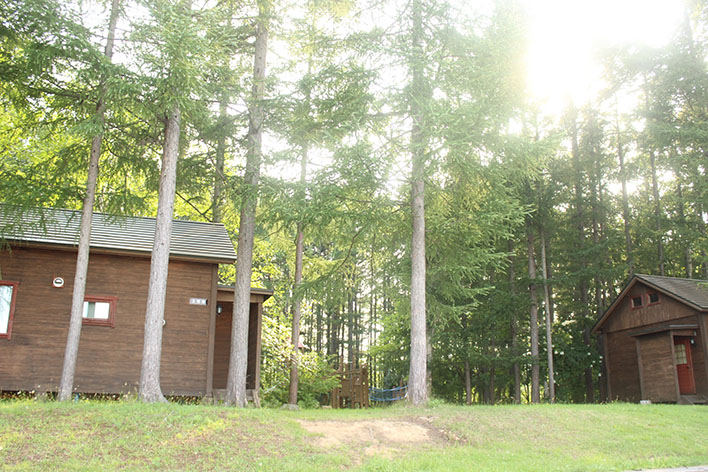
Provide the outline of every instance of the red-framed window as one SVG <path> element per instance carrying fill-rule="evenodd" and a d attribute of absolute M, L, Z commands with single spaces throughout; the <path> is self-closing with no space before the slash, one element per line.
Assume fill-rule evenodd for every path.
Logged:
<path fill-rule="evenodd" d="M 647 295 L 647 305 L 654 305 L 660 303 L 660 296 L 658 292 L 648 292 Z"/>
<path fill-rule="evenodd" d="M 117 297 L 91 296 L 85 296 L 82 317 L 84 325 L 92 325 L 113 327 L 114 325 Z"/>
<path fill-rule="evenodd" d="M 6 339 L 10 339 L 11 336 L 15 305 L 16 298 L 19 282 L 9 281 L 4 281 L 0 280 L 0 338 Z"/>
<path fill-rule="evenodd" d="M 643 307 L 644 305 L 642 296 L 633 296 L 630 301 L 632 309 L 638 309 Z"/>

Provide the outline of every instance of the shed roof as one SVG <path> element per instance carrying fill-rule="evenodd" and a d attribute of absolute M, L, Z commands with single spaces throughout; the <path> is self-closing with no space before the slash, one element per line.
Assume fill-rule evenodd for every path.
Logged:
<path fill-rule="evenodd" d="M 599 330 L 615 309 L 619 303 L 637 282 L 641 282 L 652 288 L 685 304 L 700 312 L 708 311 L 708 281 L 699 279 L 691 279 L 641 274 L 634 274 L 628 281 L 621 292 L 598 320 L 592 330 L 594 332 Z"/>
<path fill-rule="evenodd" d="M 58 209 L 38 209 L 22 212 L 5 208 L 0 213 L 0 238 L 11 241 L 73 247 L 78 245 L 81 211 Z M 181 220 L 173 220 L 170 248 L 170 255 L 177 258 L 201 260 L 226 263 L 234 263 L 236 256 L 233 245 L 228 233 L 223 225 L 210 223 Z M 113 216 L 94 212 L 92 223 L 90 248 L 95 249 L 149 255 L 152 251 L 156 222 L 156 218 Z"/>

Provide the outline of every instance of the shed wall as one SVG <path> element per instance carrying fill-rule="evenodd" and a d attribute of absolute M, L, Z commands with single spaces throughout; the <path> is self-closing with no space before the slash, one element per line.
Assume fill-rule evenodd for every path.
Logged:
<path fill-rule="evenodd" d="M 611 394 L 612 396 L 611 400 L 619 400 L 633 402 L 638 402 L 641 398 L 641 393 L 636 344 L 634 339 L 626 334 L 626 332 L 607 333 L 607 362 Z"/>
<path fill-rule="evenodd" d="M 642 397 L 653 402 L 674 402 L 678 400 L 677 394 L 676 369 L 673 360 L 673 339 L 668 332 L 642 336 L 637 338 L 638 348 L 641 358 Z"/>

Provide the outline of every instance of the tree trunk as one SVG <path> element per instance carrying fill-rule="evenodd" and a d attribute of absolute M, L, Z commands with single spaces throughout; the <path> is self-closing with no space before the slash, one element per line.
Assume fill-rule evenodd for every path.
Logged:
<path fill-rule="evenodd" d="M 532 373 L 532 403 L 540 403 L 540 381 L 538 331 L 538 313 L 536 287 L 536 269 L 534 249 L 534 238 L 532 225 L 527 217 L 526 227 L 527 233 L 528 267 L 529 281 L 530 317 L 530 326 Z"/>
<path fill-rule="evenodd" d="M 625 249 L 628 267 L 630 276 L 634 273 L 633 246 L 630 229 L 630 215 L 629 202 L 627 188 L 627 177 L 624 159 L 624 150 L 622 145 L 621 134 L 619 119 L 619 115 L 617 115 L 616 120 L 617 144 L 617 151 L 619 163 L 619 175 L 622 187 L 622 210 L 624 225 L 625 245 Z"/>
<path fill-rule="evenodd" d="M 573 108 L 571 112 L 570 131 L 571 134 L 572 156 L 574 171 L 574 196 L 577 222 L 576 223 L 578 234 L 577 248 L 579 252 L 584 252 L 585 248 L 585 233 L 583 199 L 582 182 L 582 170 L 580 162 L 580 152 L 578 142 L 577 119 L 577 111 Z M 580 280 L 578 284 L 578 297 L 580 304 L 581 321 L 584 331 L 584 340 L 588 348 L 591 344 L 589 330 L 590 316 L 588 312 L 588 282 L 585 274 L 587 267 L 587 262 L 584 256 L 580 256 Z M 593 393 L 594 391 L 592 369 L 589 367 L 585 369 L 584 374 L 586 389 L 586 398 L 588 402 L 593 402 Z"/>
<path fill-rule="evenodd" d="M 554 363 L 553 353 L 551 304 L 552 305 L 549 287 L 549 283 L 547 270 L 546 249 L 546 243 L 545 232 L 542 228 L 540 232 L 541 242 L 541 254 L 542 260 L 544 293 L 545 315 L 546 338 L 548 371 L 549 383 L 549 401 L 554 404 L 555 401 Z"/>
<path fill-rule="evenodd" d="M 433 332 L 434 328 L 427 325 L 426 340 L 426 398 L 432 398 L 433 387 L 432 368 L 433 347 L 432 346 Z"/>
<path fill-rule="evenodd" d="M 654 207 L 654 220 L 656 235 L 658 266 L 659 272 L 661 276 L 665 276 L 665 266 L 664 257 L 663 238 L 661 220 L 661 205 L 658 187 L 658 183 L 656 161 L 653 143 L 648 139 L 646 144 L 650 162 L 652 182 L 652 191 Z M 650 109 L 649 96 L 649 89 L 645 76 L 645 103 L 646 111 L 648 114 Z"/>
<path fill-rule="evenodd" d="M 293 315 L 291 338 L 292 348 L 290 362 L 290 375 L 288 404 L 297 405 L 299 375 L 298 369 L 299 355 L 300 322 L 301 312 L 301 297 L 300 289 L 302 282 L 302 278 L 304 247 L 304 233 L 302 227 L 302 223 L 297 223 L 296 250 L 295 271 L 294 288 Z M 301 176 L 301 184 L 305 177 L 306 157 L 303 157 L 302 171 Z"/>
<path fill-rule="evenodd" d="M 322 353 L 322 305 L 318 303 L 316 311 L 316 337 L 315 335 L 316 350 L 318 353 Z"/>
<path fill-rule="evenodd" d="M 655 153 L 651 147 L 649 153 L 650 159 L 650 163 L 652 175 L 652 190 L 654 205 L 654 213 L 656 237 L 658 264 L 659 272 L 661 276 L 665 276 L 665 268 L 664 255 L 663 240 L 661 220 L 661 206 L 658 188 L 658 182 L 656 166 Z"/>
<path fill-rule="evenodd" d="M 471 385 L 471 377 L 469 360 L 465 360 L 464 365 L 464 370 L 465 392 L 465 402 L 468 406 L 472 404 Z"/>
<path fill-rule="evenodd" d="M 493 359 L 496 355 L 495 353 L 496 351 L 495 339 L 493 335 L 492 336 L 490 342 L 492 360 L 490 362 L 490 377 L 488 399 L 490 404 L 495 406 L 496 402 L 495 371 L 495 363 Z"/>
<path fill-rule="evenodd" d="M 425 93 L 423 80 L 422 19 L 422 8 L 420 0 L 412 0 L 412 35 L 413 57 L 411 65 L 412 76 L 410 104 L 410 111 L 412 120 L 411 141 L 412 169 L 411 199 L 412 219 L 411 270 L 411 346 L 408 393 L 410 403 L 414 405 L 422 405 L 428 402 L 426 383 L 427 374 L 426 307 L 426 276 L 425 241 L 424 189 L 425 143 L 422 106 L 421 101 Z"/>
<path fill-rule="evenodd" d="M 683 251 L 684 253 L 684 261 L 686 276 L 689 279 L 693 277 L 693 271 L 692 250 L 689 237 L 687 237 L 686 233 L 688 229 L 687 221 L 685 213 L 685 205 L 683 193 L 682 177 L 679 170 L 676 170 L 677 188 L 678 211 L 679 223 L 681 227 L 681 240 L 684 245 Z"/>
<path fill-rule="evenodd" d="M 222 216 L 222 197 L 224 182 L 224 170 L 226 146 L 226 136 L 222 133 L 218 139 L 216 150 L 216 157 L 213 188 L 212 209 L 212 222 L 217 223 L 221 222 Z M 226 93 L 222 92 L 219 106 L 220 112 L 220 122 L 224 125 L 227 119 L 227 102 L 228 98 Z"/>
<path fill-rule="evenodd" d="M 514 360 L 512 367 L 514 382 L 514 403 L 519 404 L 521 403 L 521 383 L 520 368 L 518 358 L 518 319 L 516 311 L 513 307 L 513 311 L 511 317 L 511 341 Z M 515 302 L 517 293 L 516 292 L 513 247 L 513 243 L 510 238 L 508 241 L 508 250 L 511 255 L 509 270 L 509 279 L 512 298 Z"/>
<path fill-rule="evenodd" d="M 144 342 L 139 389 L 139 398 L 146 402 L 165 401 L 160 385 L 160 366 L 166 290 L 175 195 L 177 162 L 178 158 L 181 114 L 178 106 L 174 106 L 169 114 L 165 128 L 165 140 L 163 155 L 154 243 L 151 257 L 150 274 L 145 321 Z"/>
<path fill-rule="evenodd" d="M 256 26 L 256 32 L 252 91 L 251 96 L 252 100 L 249 106 L 249 126 L 247 159 L 245 172 L 238 241 L 232 325 L 231 347 L 225 399 L 225 404 L 240 407 L 246 407 L 246 384 L 248 353 L 248 340 L 250 305 L 250 292 L 255 224 L 255 216 L 258 199 L 258 186 L 262 153 L 262 127 L 264 116 L 263 106 L 268 32 L 266 25 L 266 12 L 264 7 L 259 4 L 259 16 Z"/>
<path fill-rule="evenodd" d="M 81 332 L 86 281 L 89 260 L 90 240 L 93 212 L 99 168 L 105 111 L 106 107 L 104 100 L 105 86 L 100 93 L 94 116 L 101 126 L 101 131 L 92 138 L 85 197 L 83 203 L 76 266 L 73 289 L 69 328 L 57 401 L 65 401 L 71 398 L 72 393 Z M 104 54 L 109 62 L 112 58 L 116 27 L 119 14 L 120 0 L 112 0 L 108 31 Z"/>
<path fill-rule="evenodd" d="M 347 289 L 347 362 L 352 369 L 354 366 L 354 336 L 353 331 L 354 317 L 353 310 L 354 312 L 353 291 L 353 278 L 347 277 L 350 286 Z"/>

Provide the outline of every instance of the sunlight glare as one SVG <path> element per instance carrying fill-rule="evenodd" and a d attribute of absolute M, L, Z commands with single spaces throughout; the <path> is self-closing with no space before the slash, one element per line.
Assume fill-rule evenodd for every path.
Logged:
<path fill-rule="evenodd" d="M 578 105 L 585 104 L 602 85 L 601 69 L 594 57 L 598 47 L 636 42 L 657 48 L 670 41 L 683 17 L 684 1 L 676 0 L 524 0 L 530 23 L 527 66 L 530 92 L 536 99 L 546 102 L 551 109 L 558 111 L 571 99 Z"/>

